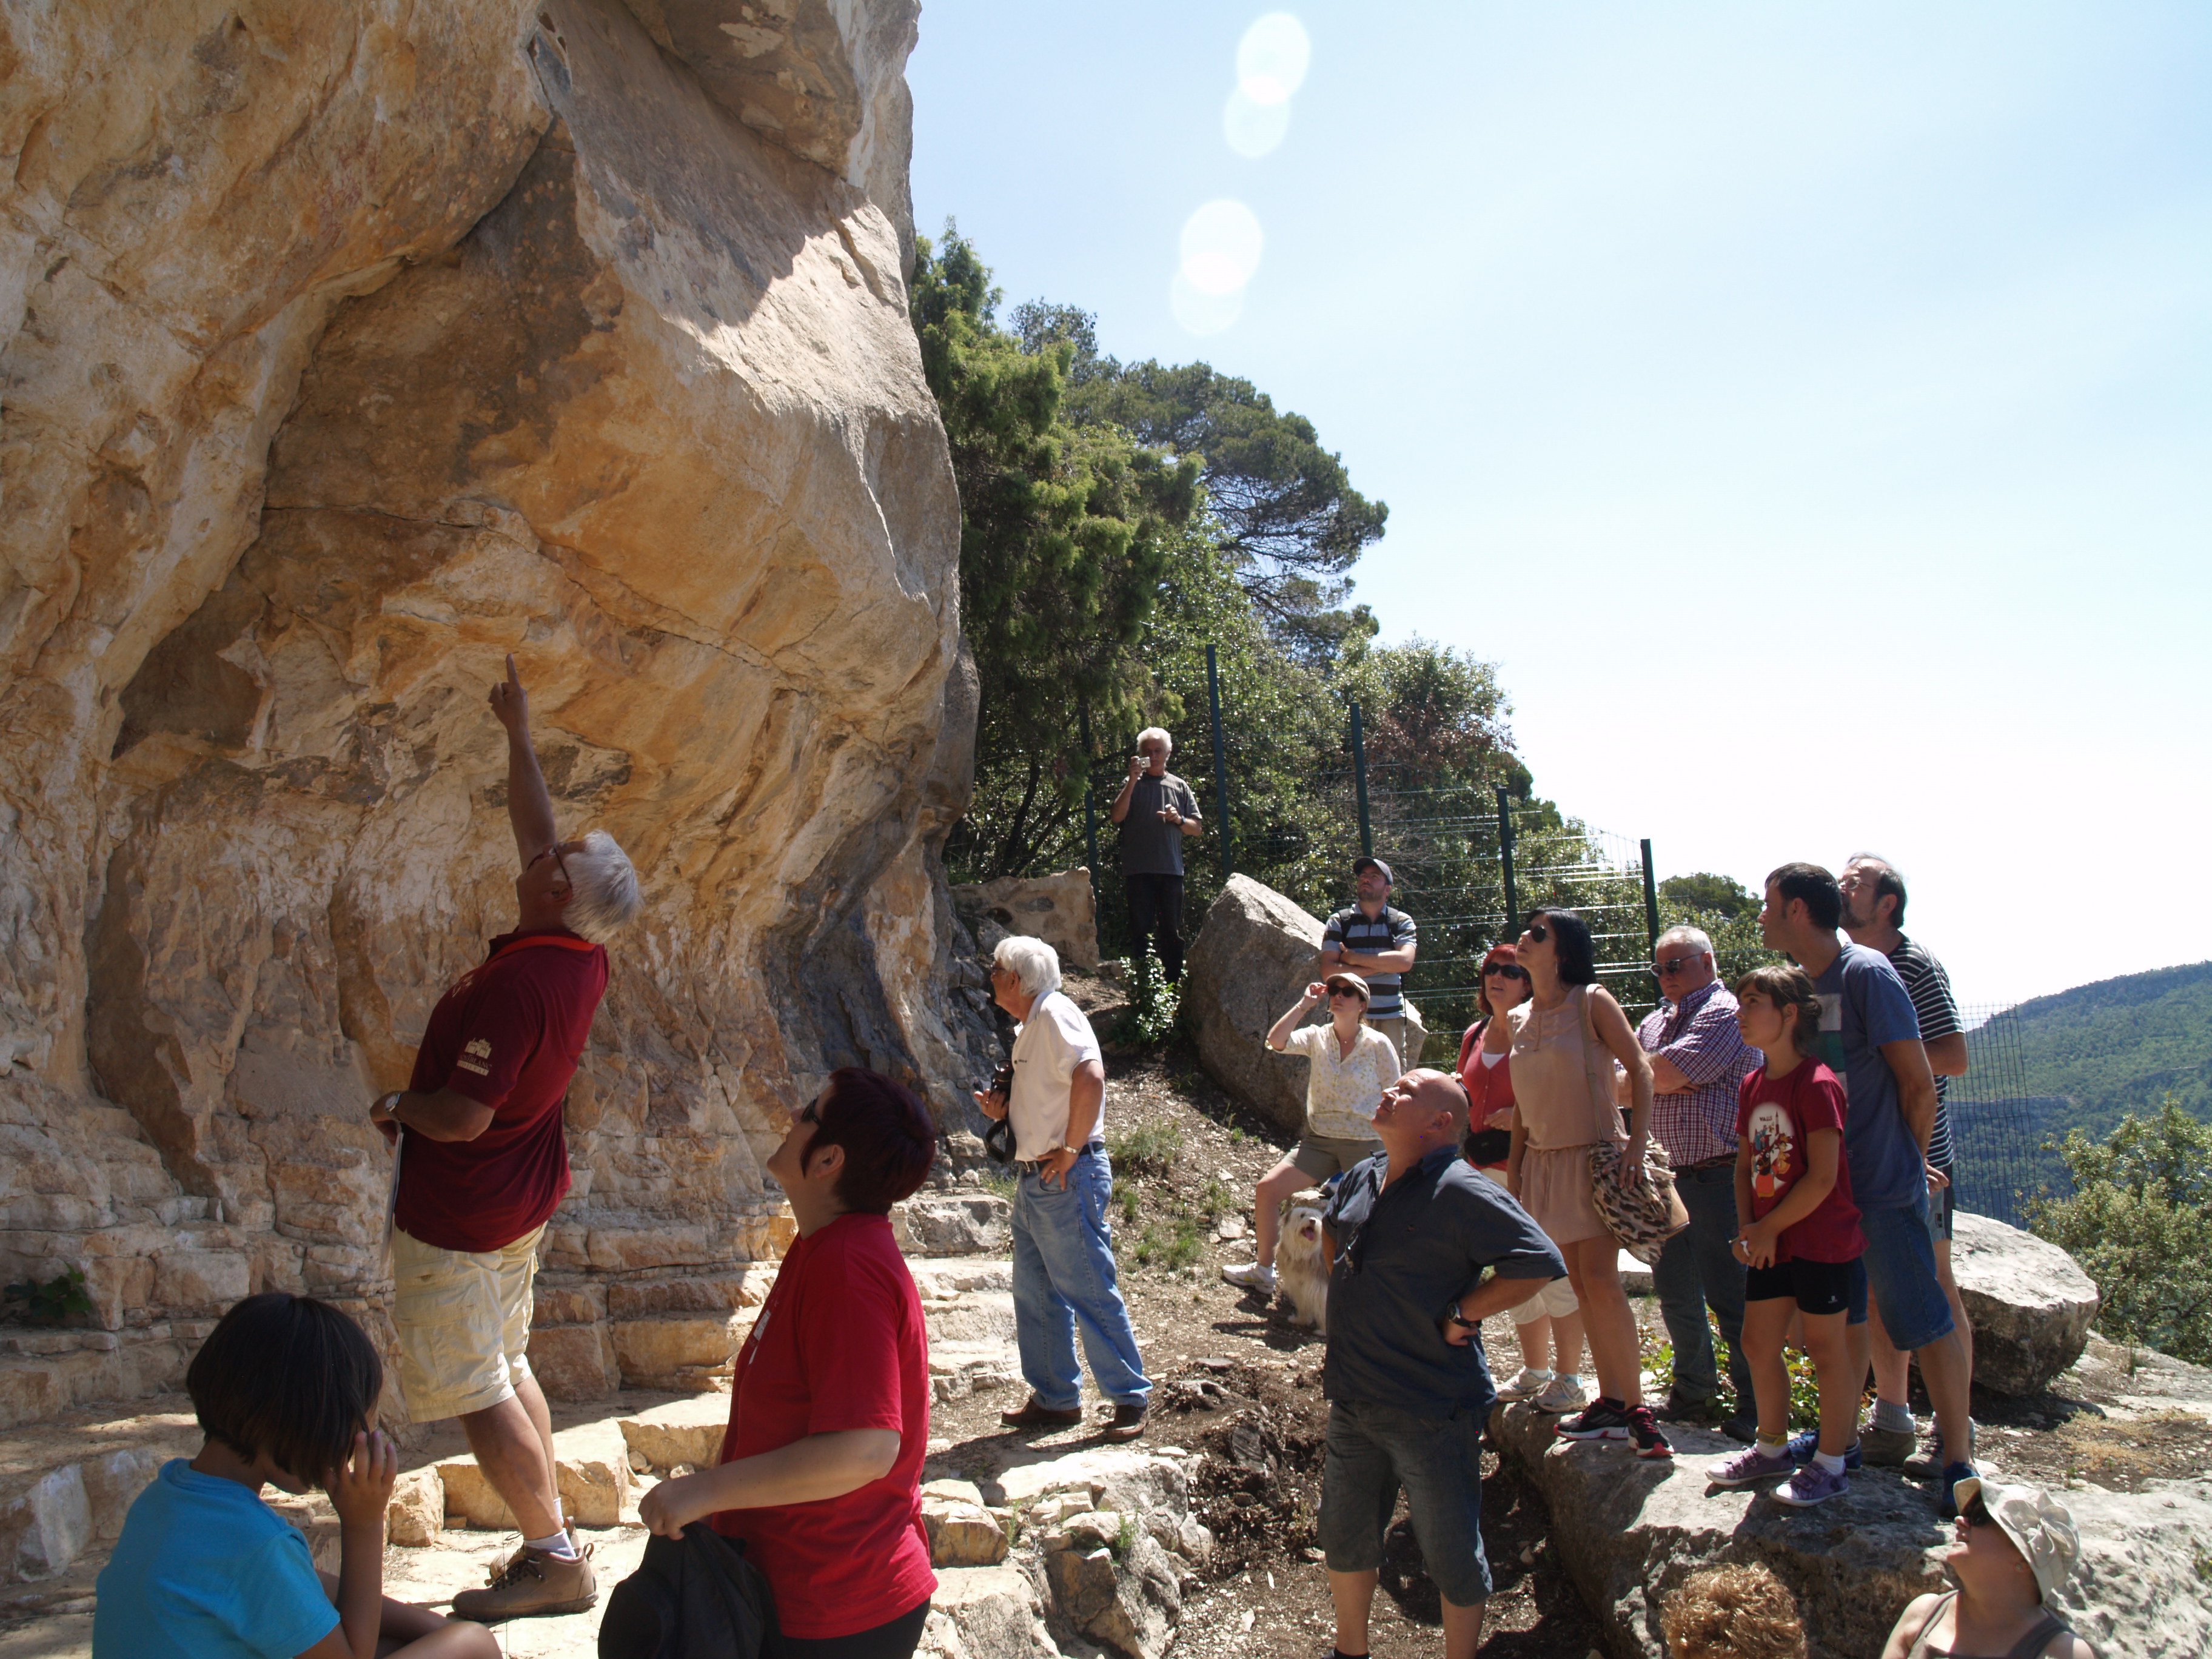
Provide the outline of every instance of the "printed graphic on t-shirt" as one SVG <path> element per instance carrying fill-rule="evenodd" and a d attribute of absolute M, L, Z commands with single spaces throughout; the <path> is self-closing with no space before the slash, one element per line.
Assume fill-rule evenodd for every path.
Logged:
<path fill-rule="evenodd" d="M 1795 1126 L 1788 1113 L 1777 1103 L 1764 1100 L 1752 1109 L 1748 1127 L 1748 1143 L 1752 1151 L 1754 1203 L 1759 1212 L 1769 1209 L 1784 1196 L 1802 1170 Z"/>
<path fill-rule="evenodd" d="M 477 1038 L 467 1043 L 455 1063 L 459 1067 L 481 1075 L 489 1073 L 489 1063 L 492 1052 L 492 1045 L 484 1038 Z"/>

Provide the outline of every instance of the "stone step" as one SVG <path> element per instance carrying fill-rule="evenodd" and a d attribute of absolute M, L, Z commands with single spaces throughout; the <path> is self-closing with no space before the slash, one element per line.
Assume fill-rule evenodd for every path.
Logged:
<path fill-rule="evenodd" d="M 556 1431 L 554 1437 L 557 1482 L 565 1513 L 574 1524 L 601 1529 L 635 1521 L 641 1487 L 631 1462 L 629 1444 L 619 1421 L 610 1417 Z M 464 1455 L 442 1459 L 431 1467 L 442 1488 L 445 1525 L 512 1529 L 517 1523 L 471 1455 Z M 414 1492 L 427 1497 L 427 1486 L 419 1482 Z M 723 1401 L 726 1416 L 726 1396 L 711 1396 Z"/>
<path fill-rule="evenodd" d="M 136 1331 L 15 1329 L 0 1334 L 0 1433 L 57 1419 L 64 1413 L 99 1403 L 143 1401 L 179 1388 L 191 1348 L 207 1328 L 204 1322 L 190 1328 L 188 1342 L 168 1323 Z"/>
<path fill-rule="evenodd" d="M 132 1500 L 168 1459 L 197 1455 L 203 1440 L 187 1400 L 173 1395 L 126 1407 L 71 1410 L 50 1421 L 11 1428 L 0 1445 L 0 1583 L 35 1583 L 56 1579 L 88 1550 L 112 1545 Z"/>
<path fill-rule="evenodd" d="M 1011 1208 L 1005 1198 L 982 1188 L 969 1188 L 949 1191 L 925 1191 L 894 1207 L 890 1216 L 900 1249 L 910 1255 L 939 1257 L 996 1255 L 1008 1249 Z"/>
<path fill-rule="evenodd" d="M 731 1415 L 731 1395 L 715 1392 L 676 1401 L 617 1419 L 617 1427 L 624 1438 L 633 1471 L 665 1477 L 681 1467 L 704 1468 L 716 1464 Z"/>

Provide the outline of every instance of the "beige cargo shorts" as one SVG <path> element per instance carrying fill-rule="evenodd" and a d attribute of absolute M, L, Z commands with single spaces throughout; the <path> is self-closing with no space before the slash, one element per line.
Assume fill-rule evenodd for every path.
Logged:
<path fill-rule="evenodd" d="M 442 1249 L 393 1230 L 394 1321 L 398 1336 L 399 1382 L 411 1421 L 421 1424 L 485 1410 L 515 1395 L 517 1380 L 530 1374 L 526 1355 L 533 1310 L 533 1285 L 542 1226 L 501 1249 L 475 1254 Z"/>

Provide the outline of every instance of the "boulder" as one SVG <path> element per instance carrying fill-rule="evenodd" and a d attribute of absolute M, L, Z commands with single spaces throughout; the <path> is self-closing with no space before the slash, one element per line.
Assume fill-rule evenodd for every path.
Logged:
<path fill-rule="evenodd" d="M 1218 1083 L 1294 1135 L 1304 1128 L 1308 1068 L 1305 1060 L 1269 1051 L 1265 1035 L 1284 1012 L 1298 1001 L 1316 972 L 1324 924 L 1282 894 L 1245 875 L 1232 875 L 1209 909 L 1186 959 L 1181 1006 L 1195 1035 L 1201 1065 Z M 1414 1002 L 1406 999 L 1406 1052 L 1418 1057 L 1425 1041 L 1426 1030 Z M 1326 1012 L 1316 1010 L 1310 1023 L 1324 1021 Z"/>
<path fill-rule="evenodd" d="M 1923 1488 L 1890 1469 L 1855 1472 L 1847 1493 L 1808 1510 L 1790 1510 L 1762 1492 L 1713 1489 L 1702 1476 L 1710 1463 L 1740 1449 L 1717 1433 L 1670 1425 L 1677 1456 L 1670 1462 L 1639 1462 L 1625 1444 L 1558 1441 L 1552 1420 L 1519 1404 L 1499 1407 L 1491 1422 L 1504 1453 L 1534 1480 L 1551 1515 L 1551 1545 L 1605 1632 L 1607 1649 L 1619 1659 L 1667 1659 L 1659 1618 L 1666 1600 L 1693 1571 L 1723 1560 L 1757 1559 L 1771 1568 L 1799 1599 L 1815 1659 L 1876 1659 L 1899 1612 L 1917 1594 L 1943 1587 L 1941 1563 L 1956 1535 Z M 2159 1483 L 2150 1493 L 2124 1497 L 2079 1487 L 2062 1493 L 2082 1532 L 2082 1566 L 2059 1601 L 2063 1611 L 2103 1654 L 2132 1659 L 2212 1650 L 2212 1606 L 2196 1563 L 2212 1555 L 2212 1480 Z M 1986 1462 L 1993 1478 L 2005 1478 L 2001 1461 Z"/>
<path fill-rule="evenodd" d="M 918 1650 L 933 1659 L 1059 1659 L 1058 1650 L 1047 1631 L 1041 1591 L 1026 1573 L 1011 1565 L 939 1570 L 938 1587 Z"/>
<path fill-rule="evenodd" d="M 1181 1576 L 1169 1555 L 1147 1532 L 1137 1531 L 1120 1559 L 1110 1547 L 1073 1547 L 1046 1553 L 1046 1575 L 1058 1610 L 1077 1629 L 1132 1659 L 1156 1659 L 1165 1651 L 1182 1614 Z"/>
<path fill-rule="evenodd" d="M 1974 1382 L 1996 1393 L 2019 1396 L 2039 1392 L 2081 1357 L 2100 1305 L 2099 1288 L 2067 1252 L 2048 1241 L 1993 1218 L 1960 1211 L 1955 1217 L 1951 1265 L 1962 1301 L 1974 1330 Z"/>
<path fill-rule="evenodd" d="M 395 1484 L 387 1512 L 387 1536 L 393 1545 L 413 1547 L 437 1545 L 444 1525 L 446 1507 L 444 1480 L 435 1468 L 411 1470 L 400 1475 Z"/>
<path fill-rule="evenodd" d="M 1081 867 L 1052 875 L 1030 878 L 1004 877 L 986 884 L 954 886 L 951 890 L 955 909 L 978 932 L 985 921 L 995 925 L 1000 933 L 1037 938 L 1053 947 L 1064 965 L 1096 972 L 1100 963 L 1094 894 L 1090 870 Z"/>
<path fill-rule="evenodd" d="M 900 1249 L 909 1256 L 938 1257 L 1004 1255 L 1010 1247 L 1010 1205 L 996 1194 L 980 1192 L 920 1194 L 895 1206 L 890 1215 Z"/>
<path fill-rule="evenodd" d="M 1011 1544 L 1005 1529 L 995 1516 L 978 1504 L 926 1493 L 922 1499 L 921 1518 L 930 1545 L 932 1565 L 937 1568 L 994 1566 L 1006 1559 Z"/>
<path fill-rule="evenodd" d="M 708 1392 L 674 1401 L 617 1420 L 634 1468 L 665 1475 L 680 1467 L 707 1468 L 718 1463 L 731 1415 L 731 1399 L 727 1393 Z"/>

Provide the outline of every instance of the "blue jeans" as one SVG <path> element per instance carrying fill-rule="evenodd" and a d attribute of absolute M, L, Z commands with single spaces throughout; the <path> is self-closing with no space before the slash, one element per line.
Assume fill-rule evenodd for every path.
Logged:
<path fill-rule="evenodd" d="M 1492 1586 L 1480 1530 L 1480 1443 L 1486 1414 L 1463 1409 L 1449 1418 L 1427 1418 L 1378 1404 L 1332 1400 L 1325 1432 L 1324 1481 L 1318 1528 L 1328 1568 L 1334 1572 L 1365 1572 L 1380 1569 L 1385 1537 L 1401 1485 L 1407 1492 L 1409 1515 L 1429 1576 L 1446 1601 L 1465 1608 L 1487 1601 Z"/>
<path fill-rule="evenodd" d="M 1741 1348 L 1747 1271 L 1730 1247 L 1738 1226 L 1733 1164 L 1676 1172 L 1676 1186 L 1690 1217 L 1689 1226 L 1668 1242 L 1653 1271 L 1654 1285 L 1674 1352 L 1673 1395 L 1683 1401 L 1713 1400 L 1720 1392 L 1716 1358 L 1705 1312 L 1710 1304 L 1729 1348 L 1729 1375 L 1739 1412 L 1750 1412 L 1754 1398 L 1750 1370 Z"/>
<path fill-rule="evenodd" d="M 1020 1176 L 1012 1215 L 1012 1277 L 1018 1351 L 1023 1373 L 1039 1404 L 1050 1410 L 1071 1410 L 1079 1406 L 1081 1377 L 1074 1344 L 1079 1326 L 1094 1381 L 1103 1395 L 1119 1404 L 1144 1404 L 1151 1393 L 1125 1304 L 1119 1293 L 1106 1212 L 1112 1185 L 1110 1162 L 1102 1148 L 1079 1156 L 1068 1172 L 1065 1187 L 1046 1184 L 1036 1172 Z"/>

